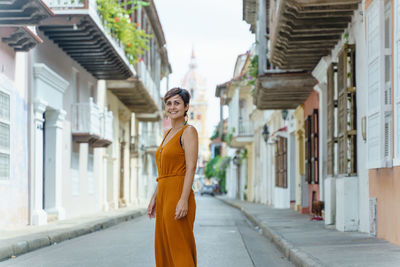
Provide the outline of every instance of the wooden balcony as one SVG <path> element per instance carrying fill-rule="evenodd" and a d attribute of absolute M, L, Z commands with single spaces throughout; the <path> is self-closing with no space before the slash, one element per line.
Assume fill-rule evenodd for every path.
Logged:
<path fill-rule="evenodd" d="M 101 126 L 100 114 L 98 106 L 94 103 L 91 97 L 88 102 L 76 103 L 72 105 L 72 119 L 71 117 L 72 125 L 72 135 L 75 142 L 82 143 L 93 143 L 101 137 Z"/>
<path fill-rule="evenodd" d="M 123 46 L 117 39 L 112 36 L 110 30 L 103 26 L 97 10 L 96 0 L 44 0 L 56 15 L 53 17 L 42 21 L 39 30 L 43 31 L 46 36 L 53 41 L 72 58 L 81 65 L 97 79 L 105 79 L 124 80 L 135 75 L 135 70 L 130 64 L 125 54 Z"/>
<path fill-rule="evenodd" d="M 314 68 L 319 61 L 321 57 L 328 55 L 330 51 L 337 43 L 340 39 L 345 29 L 352 20 L 353 13 L 358 7 L 361 0 L 342 0 L 338 1 L 324 0 L 281 0 L 277 1 L 271 1 L 271 5 L 266 7 L 273 9 L 268 13 L 272 14 L 269 18 L 270 40 L 271 44 L 270 49 L 270 61 L 281 69 L 292 69 L 310 71 Z"/>
<path fill-rule="evenodd" d="M 93 147 L 106 147 L 110 145 L 113 141 L 113 116 L 112 112 L 106 109 L 103 113 L 100 114 L 100 135 L 99 139 L 95 140 L 93 144 Z"/>
<path fill-rule="evenodd" d="M 136 113 L 136 118 L 141 121 L 157 121 L 161 119 L 161 100 L 159 90 L 148 70 L 144 62 L 141 62 L 136 65 L 138 78 L 123 81 L 113 80 L 107 81 L 107 89 L 113 92 L 132 112 Z"/>
<path fill-rule="evenodd" d="M 305 101 L 313 90 L 313 87 L 317 84 L 317 80 L 308 72 L 284 72 L 272 71 L 261 76 L 257 77 L 256 88 L 253 97 L 253 102 L 258 109 L 294 109 L 299 105 L 305 102 Z"/>

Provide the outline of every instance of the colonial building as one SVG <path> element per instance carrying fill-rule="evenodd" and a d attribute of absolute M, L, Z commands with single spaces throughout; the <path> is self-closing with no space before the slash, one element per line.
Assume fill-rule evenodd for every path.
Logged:
<path fill-rule="evenodd" d="M 277 206 L 277 194 L 289 194 L 284 202 L 295 203 L 294 207 L 301 212 L 322 215 L 326 224 L 331 224 L 341 231 L 365 231 L 400 245 L 398 230 L 399 221 L 396 179 L 399 175 L 398 168 L 400 129 L 398 105 L 399 96 L 398 65 L 400 4 L 396 1 L 387 0 L 383 1 L 377 0 L 370 1 L 352 0 L 338 2 L 325 0 L 316 5 L 302 1 L 258 1 L 244 0 L 244 19 L 251 25 L 250 30 L 256 34 L 258 62 L 258 73 L 254 95 L 254 104 L 258 110 L 271 110 L 270 114 L 256 112 L 261 123 L 255 126 L 255 137 L 259 131 L 268 141 L 279 130 L 279 137 L 273 141 L 275 146 L 274 153 L 260 154 L 261 161 L 268 163 L 260 178 L 268 185 L 275 178 L 275 187 L 288 187 L 289 192 L 271 190 L 260 181 L 261 194 L 267 194 L 267 203 Z M 277 123 L 276 110 L 289 110 L 287 123 Z M 256 196 L 255 201 L 265 202 Z M 265 129 L 261 133 L 261 124 Z"/>
<path fill-rule="evenodd" d="M 73 1 L 47 1 L 17 1 L 0 5 L 0 12 L 13 15 L 8 11 L 20 9 L 21 19 L 13 20 L 38 26 L 34 28 L 20 27 L 14 31 L 6 28 L 1 44 L 1 56 L 5 58 L 3 69 L 6 74 L 1 74 L 1 133 L 2 139 L 0 154 L 2 202 L 0 211 L 8 216 L 2 216 L 1 225 L 6 227 L 17 223 L 39 225 L 50 221 L 80 216 L 102 210 L 113 209 L 132 204 L 137 204 L 141 195 L 147 195 L 146 178 L 139 173 L 142 163 L 135 152 L 141 143 L 143 153 L 152 153 L 155 141 L 148 138 L 147 130 L 161 136 L 160 121 L 161 117 L 160 80 L 171 72 L 165 45 L 165 40 L 154 3 L 137 9 L 129 15 L 132 22 L 140 26 L 150 37 L 149 48 L 137 65 L 132 65 L 132 58 L 103 22 L 95 0 Z M 7 26 L 10 22 L 5 14 L 0 20 Z M 17 54 L 12 49 L 20 51 L 31 49 L 29 53 Z M 15 84 L 21 85 L 17 91 Z"/>
<path fill-rule="evenodd" d="M 30 204 L 32 200 L 30 188 L 35 187 L 43 187 L 43 181 L 30 187 L 31 170 L 31 163 L 34 159 L 34 155 L 30 154 L 29 146 L 31 142 L 28 137 L 34 127 L 28 123 L 31 112 L 29 81 L 28 76 L 30 72 L 28 66 L 29 52 L 43 42 L 34 28 L 40 21 L 55 15 L 43 1 L 31 1 L 28 6 L 25 0 L 4 2 L 0 4 L 0 227 L 19 226 L 34 222 L 38 217 L 34 217 Z M 37 199 L 39 206 L 42 199 Z"/>
<path fill-rule="evenodd" d="M 198 71 L 195 55 L 193 50 L 192 53 L 188 71 L 183 78 L 181 86 L 189 91 L 191 95 L 190 108 L 188 112 L 188 123 L 192 125 L 197 129 L 199 137 L 199 148 L 198 171 L 202 173 L 202 169 L 204 166 L 204 161 L 207 161 L 209 157 L 209 134 L 206 127 L 207 113 L 206 85 L 205 80 Z"/>

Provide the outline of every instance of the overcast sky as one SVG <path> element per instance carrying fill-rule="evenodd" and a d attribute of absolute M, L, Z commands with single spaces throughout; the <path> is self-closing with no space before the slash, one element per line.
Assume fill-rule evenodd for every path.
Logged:
<path fill-rule="evenodd" d="M 246 52 L 254 41 L 254 37 L 249 30 L 249 25 L 243 20 L 242 11 L 242 0 L 155 0 L 155 2 L 165 35 L 169 57 L 173 72 L 170 76 L 170 88 L 181 85 L 181 81 L 188 69 L 192 47 L 194 48 L 200 74 L 206 79 L 209 107 L 207 117 L 207 128 L 210 135 L 219 119 L 219 104 L 218 99 L 214 97 L 216 85 L 232 79 L 234 64 L 238 55 Z M 164 87 L 161 93 L 165 93 Z"/>

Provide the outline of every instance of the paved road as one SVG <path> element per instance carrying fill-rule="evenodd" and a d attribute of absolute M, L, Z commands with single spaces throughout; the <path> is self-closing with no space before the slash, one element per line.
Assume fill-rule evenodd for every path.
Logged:
<path fill-rule="evenodd" d="M 7 266 L 52 267 L 70 266 L 121 267 L 131 266 L 144 267 L 155 267 L 153 248 L 154 230 L 154 220 L 150 221 L 145 217 L 140 218 L 97 232 L 70 240 L 26 254 L 4 262 L 0 262 L 0 267 Z M 240 211 L 229 206 L 214 198 L 196 196 L 197 206 L 197 215 L 195 225 L 195 234 L 199 267 L 231 267 L 292 266 L 271 243 L 253 228 Z"/>

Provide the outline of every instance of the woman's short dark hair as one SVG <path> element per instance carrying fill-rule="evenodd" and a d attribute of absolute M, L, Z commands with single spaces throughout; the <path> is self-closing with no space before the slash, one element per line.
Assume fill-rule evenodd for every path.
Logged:
<path fill-rule="evenodd" d="M 167 100 L 176 95 L 179 95 L 182 99 L 184 103 L 185 107 L 188 103 L 189 105 L 190 97 L 190 93 L 185 89 L 177 87 L 176 87 L 167 91 L 163 99 L 165 104 L 167 101 Z"/>

